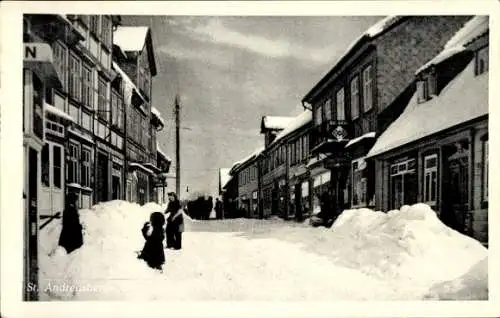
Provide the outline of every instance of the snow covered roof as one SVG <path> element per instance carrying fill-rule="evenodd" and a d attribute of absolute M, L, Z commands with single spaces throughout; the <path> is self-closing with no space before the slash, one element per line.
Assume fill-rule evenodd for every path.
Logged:
<path fill-rule="evenodd" d="M 146 41 L 146 37 L 150 27 L 144 26 L 118 26 L 113 35 L 113 43 L 117 45 L 124 51 L 141 51 L 144 47 Z"/>
<path fill-rule="evenodd" d="M 231 169 L 229 168 L 221 168 L 219 169 L 220 179 L 220 186 L 222 190 L 228 182 L 231 178 L 230 174 L 229 173 Z"/>
<path fill-rule="evenodd" d="M 158 119 L 162 126 L 165 126 L 165 123 L 162 117 L 161 118 L 161 113 L 154 107 L 151 108 L 151 113 Z"/>
<path fill-rule="evenodd" d="M 456 55 L 457 54 L 466 50 L 466 45 L 476 38 L 488 31 L 489 27 L 489 20 L 488 16 L 476 16 L 468 21 L 445 45 L 444 49 L 440 53 L 417 70 L 414 74 L 418 74 L 427 69 L 433 65 L 436 65 Z"/>
<path fill-rule="evenodd" d="M 141 99 L 145 101 L 146 100 L 142 95 L 135 84 L 133 82 L 129 77 L 120 67 L 117 63 L 113 61 L 112 64 L 113 69 L 115 69 L 123 79 L 127 85 L 133 89 L 141 98 Z"/>
<path fill-rule="evenodd" d="M 118 26 L 113 35 L 113 44 L 119 46 L 122 50 L 126 52 L 135 51 L 142 51 L 145 45 L 147 46 L 148 57 L 151 74 L 154 77 L 157 73 L 156 63 L 153 51 L 153 46 L 151 34 L 149 26 Z"/>
<path fill-rule="evenodd" d="M 158 154 L 159 154 L 167 160 L 167 161 L 172 162 L 171 158 L 164 153 L 161 149 L 158 142 L 157 141 L 156 147 Z"/>
<path fill-rule="evenodd" d="M 373 39 L 380 35 L 391 28 L 399 21 L 405 17 L 403 16 L 387 16 L 377 22 L 369 28 L 363 33 L 354 40 L 346 49 L 344 54 L 340 55 L 338 59 L 333 63 L 333 68 L 311 89 L 306 95 L 303 99 L 303 101 L 308 101 L 313 94 L 315 94 L 322 85 L 329 80 L 332 73 L 341 66 L 342 61 L 348 57 L 351 53 L 355 47 L 359 46 L 364 40 L 368 40 Z"/>
<path fill-rule="evenodd" d="M 70 122 L 75 122 L 75 119 L 68 114 L 61 110 L 45 102 L 44 103 L 44 108 L 46 112 L 54 115 Z"/>
<path fill-rule="evenodd" d="M 281 130 L 285 128 L 294 118 L 295 117 L 275 116 L 263 116 L 261 122 L 261 132 L 266 129 L 277 130 Z"/>
<path fill-rule="evenodd" d="M 142 170 L 151 174 L 156 174 L 153 171 L 143 166 L 142 164 L 134 162 L 130 162 L 132 163 L 129 163 L 129 167 L 136 167 L 142 169 Z"/>
<path fill-rule="evenodd" d="M 363 135 L 353 139 L 348 142 L 345 146 L 345 148 L 347 148 L 357 143 L 363 139 L 368 138 L 375 138 L 376 134 L 375 132 L 370 132 Z"/>
<path fill-rule="evenodd" d="M 234 163 L 230 171 L 230 173 L 233 173 L 235 169 L 236 169 L 241 165 L 249 161 L 258 156 L 263 152 L 265 148 L 264 147 L 260 147 L 248 156 L 241 160 Z"/>
<path fill-rule="evenodd" d="M 289 123 L 281 132 L 277 135 L 272 144 L 273 144 L 282 138 L 297 130 L 312 121 L 312 113 L 310 110 L 306 110 L 299 115 L 294 118 Z"/>
<path fill-rule="evenodd" d="M 396 121 L 392 123 L 382 135 L 378 139 L 366 157 L 372 157 L 381 154 L 390 150 L 460 124 L 488 114 L 488 73 L 477 76 L 474 73 L 475 62 L 473 61 L 441 91 L 440 95 L 436 96 L 424 103 L 418 104 L 416 93 L 412 98 L 404 111 Z"/>

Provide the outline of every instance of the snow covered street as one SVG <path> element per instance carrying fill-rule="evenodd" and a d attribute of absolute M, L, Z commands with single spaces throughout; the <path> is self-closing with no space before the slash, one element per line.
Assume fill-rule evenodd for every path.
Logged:
<path fill-rule="evenodd" d="M 188 300 L 193 301 L 216 300 L 250 300 L 254 301 L 295 300 L 331 301 L 356 300 L 487 299 L 487 250 L 478 242 L 445 227 L 428 207 L 419 205 L 385 213 L 364 209 L 345 211 L 331 229 L 310 227 L 307 222 L 300 224 L 274 219 L 269 220 L 239 219 L 215 221 L 194 221 L 185 216 L 186 228 L 183 238 L 183 249 L 179 251 L 166 250 L 166 262 L 163 273 L 151 269 L 135 256 L 145 243 L 139 230 L 152 211 L 163 211 L 157 204 L 148 204 L 143 207 L 123 201 L 113 201 L 96 206 L 91 210 L 81 210 L 80 215 L 85 230 L 83 247 L 69 255 L 56 244 L 61 228 L 56 222 L 43 230 L 40 244 L 41 300 Z"/>

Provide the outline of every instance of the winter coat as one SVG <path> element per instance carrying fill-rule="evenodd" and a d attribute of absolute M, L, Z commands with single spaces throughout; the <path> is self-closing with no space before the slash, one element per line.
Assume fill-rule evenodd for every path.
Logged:
<path fill-rule="evenodd" d="M 159 269 L 165 262 L 165 256 L 163 248 L 163 243 L 164 235 L 163 231 L 161 227 L 155 227 L 151 229 L 151 225 L 147 221 L 141 230 L 142 234 L 146 241 L 142 250 L 138 258 L 145 260 L 149 267 Z"/>
<path fill-rule="evenodd" d="M 170 212 L 172 215 L 172 213 L 176 213 L 181 207 L 180 202 L 176 199 L 174 200 L 169 202 L 166 209 L 165 214 Z"/>
<path fill-rule="evenodd" d="M 65 209 L 63 213 L 62 228 L 59 240 L 59 245 L 65 248 L 68 254 L 75 250 L 79 248 L 83 245 L 83 239 L 82 226 L 80 222 L 78 211 L 74 204 L 68 204 Z"/>
<path fill-rule="evenodd" d="M 170 214 L 167 219 L 167 224 L 166 229 L 167 231 L 178 232 L 183 232 L 184 230 L 184 220 L 182 210 L 179 209 L 179 210 L 175 212 Z"/>

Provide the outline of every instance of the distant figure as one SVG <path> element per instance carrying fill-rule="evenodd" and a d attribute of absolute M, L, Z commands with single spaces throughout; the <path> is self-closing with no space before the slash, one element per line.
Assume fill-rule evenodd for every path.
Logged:
<path fill-rule="evenodd" d="M 320 198 L 320 212 L 317 216 L 323 219 L 324 224 L 326 227 L 330 227 L 333 223 L 334 219 L 333 215 L 335 214 L 334 211 L 333 202 L 330 195 L 329 196 L 328 192 L 323 192 L 323 193 Z"/>
<path fill-rule="evenodd" d="M 141 231 L 146 241 L 144 246 L 138 258 L 145 260 L 148 265 L 149 266 L 154 269 L 162 270 L 162 266 L 165 262 L 165 255 L 163 249 L 163 241 L 164 237 L 163 230 L 163 226 L 165 222 L 165 216 L 160 212 L 153 212 L 150 217 L 150 221 L 145 223 Z"/>
<path fill-rule="evenodd" d="M 222 219 L 222 214 L 223 210 L 222 203 L 219 199 L 218 197 L 216 200 L 215 207 L 216 215 L 216 219 Z"/>
<path fill-rule="evenodd" d="M 66 199 L 66 205 L 64 211 L 63 210 L 62 228 L 59 240 L 59 245 L 65 248 L 68 254 L 75 250 L 79 248 L 83 245 L 83 241 L 82 226 L 80 222 L 78 210 L 76 206 L 76 202 L 78 198 L 77 194 L 70 192 Z"/>
<path fill-rule="evenodd" d="M 205 220 L 208 220 L 210 217 L 211 211 L 212 211 L 214 207 L 213 199 L 210 195 L 207 201 L 206 200 L 205 215 Z"/>
<path fill-rule="evenodd" d="M 167 248 L 173 248 L 174 244 L 174 233 L 172 232 L 173 228 L 170 226 L 169 228 L 169 220 L 170 220 L 172 216 L 179 212 L 181 208 L 179 200 L 178 200 L 176 195 L 173 191 L 168 193 L 169 202 L 166 209 L 165 214 L 168 214 L 167 218 L 166 235 L 166 242 Z"/>

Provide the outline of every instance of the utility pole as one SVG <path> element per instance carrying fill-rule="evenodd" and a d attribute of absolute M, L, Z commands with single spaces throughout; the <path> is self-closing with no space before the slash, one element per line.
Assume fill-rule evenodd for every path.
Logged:
<path fill-rule="evenodd" d="M 176 194 L 178 199 L 180 200 L 180 194 L 181 196 L 180 187 L 180 134 L 180 106 L 179 95 L 177 94 L 175 98 L 175 105 L 176 127 Z"/>

